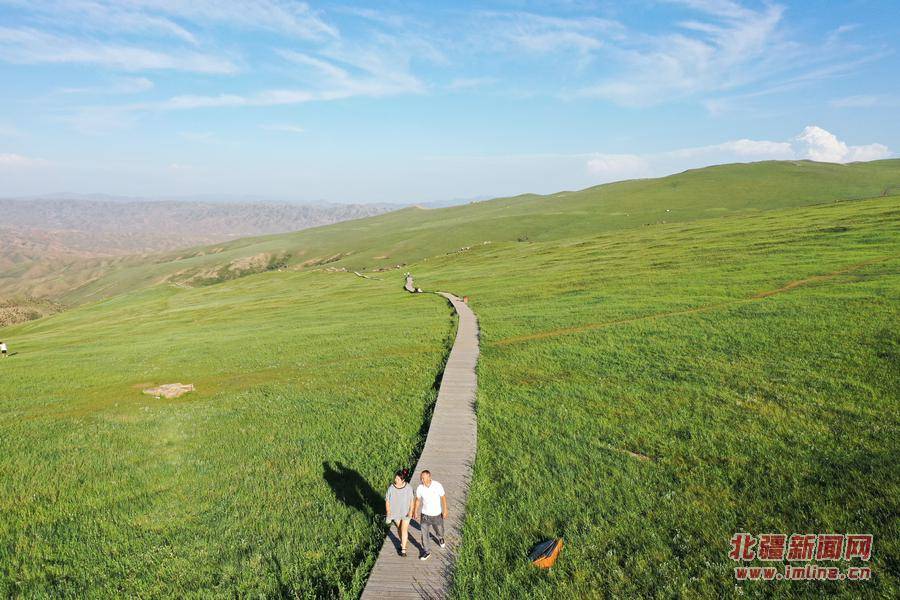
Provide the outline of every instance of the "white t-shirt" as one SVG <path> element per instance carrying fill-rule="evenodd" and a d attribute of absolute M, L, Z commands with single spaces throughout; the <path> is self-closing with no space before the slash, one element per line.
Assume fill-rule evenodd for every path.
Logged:
<path fill-rule="evenodd" d="M 427 487 L 423 484 L 419 485 L 416 490 L 416 497 L 421 500 L 422 504 L 421 512 L 425 515 L 432 516 L 436 516 L 442 514 L 442 508 L 440 498 L 444 496 L 445 492 L 443 487 L 439 482 L 432 480 L 431 484 Z"/>

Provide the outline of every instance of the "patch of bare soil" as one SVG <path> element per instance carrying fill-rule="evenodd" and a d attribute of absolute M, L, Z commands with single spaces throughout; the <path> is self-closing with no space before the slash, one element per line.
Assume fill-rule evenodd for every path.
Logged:
<path fill-rule="evenodd" d="M 270 253 L 260 253 L 255 255 L 236 259 L 227 266 L 228 270 L 234 272 L 259 271 L 265 269 L 274 256 Z"/>
<path fill-rule="evenodd" d="M 59 312 L 63 310 L 63 306 L 48 300 L 36 299 L 25 299 L 23 300 L 12 300 L 0 301 L 0 327 L 4 327 L 33 320 Z"/>
<path fill-rule="evenodd" d="M 144 389 L 142 393 L 160 398 L 163 397 L 169 399 L 177 398 L 187 393 L 195 391 L 195 386 L 192 384 L 170 383 L 172 384 L 165 384 L 154 388 Z"/>

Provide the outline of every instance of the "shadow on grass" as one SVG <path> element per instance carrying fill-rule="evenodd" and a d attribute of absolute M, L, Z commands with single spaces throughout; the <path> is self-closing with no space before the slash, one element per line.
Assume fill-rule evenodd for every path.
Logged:
<path fill-rule="evenodd" d="M 273 574 L 275 576 L 279 598 L 287 599 L 295 597 L 295 592 L 293 588 L 283 580 L 283 568 L 280 560 L 274 551 L 269 554 L 268 561 Z"/>
<path fill-rule="evenodd" d="M 331 488 L 337 499 L 346 505 L 359 511 L 370 517 L 378 511 L 383 499 L 359 472 L 346 466 L 338 461 L 333 467 L 331 462 L 323 462 L 323 478 Z"/>

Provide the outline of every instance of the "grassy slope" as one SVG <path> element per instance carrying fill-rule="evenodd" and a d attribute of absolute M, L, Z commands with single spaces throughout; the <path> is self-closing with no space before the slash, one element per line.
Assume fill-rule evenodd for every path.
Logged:
<path fill-rule="evenodd" d="M 735 592 L 728 540 L 734 532 L 872 532 L 875 536 L 874 581 L 862 584 L 759 583 L 742 586 L 747 595 L 817 596 L 824 591 L 894 598 L 900 590 L 900 537 L 895 516 L 900 512 L 900 472 L 895 461 L 900 447 L 900 211 L 895 197 L 770 212 L 761 215 L 635 229 L 589 239 L 480 248 L 462 256 L 432 261 L 415 270 L 419 284 L 469 294 L 482 326 L 483 351 L 479 369 L 479 452 L 457 584 L 457 597 L 723 597 Z M 525 559 L 532 544 L 551 536 L 563 536 L 568 546 L 550 575 L 531 568 Z M 653 458 L 642 462 L 628 451 Z"/>
<path fill-rule="evenodd" d="M 547 198 L 528 197 L 435 211 L 410 211 L 288 235 L 234 243 L 213 254 L 116 270 L 69 298 L 76 302 L 146 284 L 180 270 L 205 269 L 260 252 L 290 255 L 291 263 L 353 250 L 332 265 L 358 267 L 413 260 L 420 285 L 470 294 L 484 330 L 479 397 L 479 456 L 456 594 L 489 597 L 572 595 L 727 595 L 733 586 L 726 541 L 733 531 L 871 530 L 876 536 L 876 581 L 863 588 L 876 596 L 897 591 L 898 531 L 889 516 L 897 513 L 898 346 L 897 197 L 783 210 L 775 209 L 880 193 L 900 181 L 900 160 L 849 166 L 779 163 L 719 167 L 654 181 L 630 182 Z M 327 592 L 357 589 L 378 534 L 367 517 L 339 504 L 322 484 L 322 460 L 343 460 L 373 484 L 410 452 L 449 322 L 431 298 L 398 296 L 390 273 L 380 283 L 342 274 L 269 273 L 194 291 L 161 286 L 3 332 L 24 352 L 12 362 L 14 395 L 0 406 L 1 451 L 15 459 L 0 462 L 4 512 L 39 490 L 10 521 L 0 521 L 0 580 L 41 590 L 183 590 L 267 592 L 285 586 Z M 121 386 L 189 377 L 202 389 L 195 399 L 158 406 Z M 568 545 L 557 569 L 549 575 L 532 570 L 522 558 L 533 541 L 548 535 L 565 535 Z M 125 464 L 136 464 L 135 498 L 111 498 L 109 489 Z M 884 257 L 878 261 L 759 300 L 752 296 L 798 280 Z M 821 587 L 759 584 L 744 592 L 815 594 Z M 395 445 L 387 431 L 396 405 L 411 415 Z M 240 338 L 251 339 L 250 359 L 220 349 Z M 246 456 L 268 458 L 267 471 L 246 475 Z M 99 581 L 83 581 L 84 564 L 102 564 Z M 332 510 L 351 532 L 315 520 Z M 139 420 L 118 424 L 116 400 Z M 174 430 L 174 461 L 163 460 L 168 432 Z M 342 398 L 378 397 L 373 409 Z M 73 500 L 79 475 L 93 486 Z M 24 526 L 29 514 L 42 514 L 33 533 Z M 372 294 L 385 301 L 384 310 L 367 309 Z M 75 339 L 87 339 L 90 349 L 70 350 Z M 375 350 L 372 367 L 356 348 Z M 623 450 L 650 455 L 654 461 L 638 461 Z M 271 489 L 272 472 L 289 484 Z M 302 368 L 324 362 L 335 372 Z M 63 519 L 47 506 L 64 502 Z M 196 511 L 182 503 L 200 497 Z M 443 255 L 465 244 L 469 252 Z"/>
<path fill-rule="evenodd" d="M 452 325 L 449 308 L 438 298 L 412 298 L 388 283 L 313 273 L 265 274 L 199 290 L 159 287 L 2 330 L 16 355 L 0 362 L 0 596 L 147 597 L 305 594 L 310 597 L 358 591 L 382 537 L 380 519 L 373 511 L 394 469 L 405 464 L 417 442 Z M 199 391 L 171 402 L 141 395 L 142 387 L 174 381 L 195 383 Z M 339 463 L 356 472 L 341 473 Z"/>
<path fill-rule="evenodd" d="M 80 287 L 75 292 L 63 294 L 65 302 L 74 303 L 96 300 L 168 279 L 179 281 L 215 281 L 284 262 L 294 268 L 317 267 L 326 262 L 329 266 L 361 269 L 409 263 L 464 247 L 526 238 L 537 241 L 580 237 L 665 221 L 678 222 L 843 199 L 875 196 L 900 187 L 900 159 L 845 165 L 806 162 L 766 162 L 709 167 L 659 179 L 629 181 L 547 196 L 528 195 L 436 210 L 407 209 L 368 219 L 352 221 L 290 234 L 247 239 L 150 260 L 142 258 L 70 269 L 64 272 L 6 284 L 10 290 L 26 291 L 30 284 L 59 295 L 69 282 Z M 254 267 L 229 269 L 229 265 L 255 255 L 263 263 Z"/>

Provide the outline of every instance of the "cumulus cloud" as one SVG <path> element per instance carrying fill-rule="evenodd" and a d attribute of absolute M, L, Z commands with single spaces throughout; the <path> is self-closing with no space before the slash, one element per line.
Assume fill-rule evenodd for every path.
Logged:
<path fill-rule="evenodd" d="M 806 127 L 800 134 L 787 141 L 778 141 L 743 139 L 727 141 L 719 144 L 679 149 L 664 152 L 641 155 L 633 154 L 600 154 L 586 155 L 585 172 L 600 182 L 639 177 L 661 176 L 691 168 L 724 163 L 769 160 L 796 160 L 805 159 L 822 162 L 842 163 L 883 159 L 892 156 L 888 147 L 878 143 L 857 146 L 849 145 L 839 139 L 832 133 L 820 127 L 812 125 Z"/>
<path fill-rule="evenodd" d="M 875 160 L 888 158 L 891 154 L 888 148 L 882 144 L 876 143 L 860 146 L 849 146 L 830 132 L 817 126 L 807 126 L 794 140 L 794 151 L 798 158 L 804 158 L 815 161 L 840 163 Z"/>

